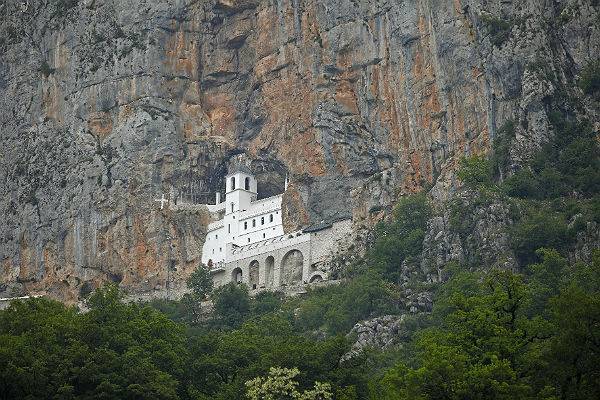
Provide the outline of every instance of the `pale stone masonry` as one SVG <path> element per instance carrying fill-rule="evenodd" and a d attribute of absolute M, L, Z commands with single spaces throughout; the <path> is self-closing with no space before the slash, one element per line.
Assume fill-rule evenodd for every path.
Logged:
<path fill-rule="evenodd" d="M 250 170 L 242 165 L 226 176 L 226 190 L 225 199 L 222 203 L 219 194 L 216 195 L 216 204 L 207 206 L 213 218 L 213 222 L 208 225 L 207 235 L 202 252 L 202 261 L 210 269 L 215 285 L 219 286 L 231 282 L 246 283 L 251 290 L 271 289 L 276 290 L 288 290 L 306 284 L 328 280 L 330 264 L 338 251 L 347 247 L 351 229 L 351 220 L 347 219 L 314 225 L 294 232 L 284 233 L 281 208 L 283 194 L 257 200 L 257 182 Z"/>

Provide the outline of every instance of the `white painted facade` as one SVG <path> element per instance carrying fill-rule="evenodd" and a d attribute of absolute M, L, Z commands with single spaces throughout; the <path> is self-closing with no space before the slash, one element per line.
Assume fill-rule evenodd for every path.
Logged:
<path fill-rule="evenodd" d="M 216 196 L 216 204 L 207 206 L 214 220 L 208 226 L 206 239 L 202 251 L 202 261 L 211 271 L 216 287 L 231 282 L 246 283 L 251 290 L 274 289 L 282 289 L 324 280 L 328 279 L 329 264 L 339 250 L 347 247 L 351 229 L 351 220 L 342 220 L 327 224 L 323 223 L 317 226 L 290 233 L 284 233 L 282 222 L 282 194 L 263 199 L 257 201 L 257 185 L 255 177 L 246 168 L 239 168 L 226 176 L 226 194 L 223 202 Z"/>
<path fill-rule="evenodd" d="M 256 179 L 249 172 L 238 171 L 226 176 L 226 190 L 225 201 L 219 204 L 208 206 L 210 211 L 217 220 L 208 225 L 207 234 L 202 253 L 202 262 L 209 266 L 228 261 L 227 246 L 244 246 L 283 235 L 283 230 L 281 214 L 281 207 L 282 195 L 278 195 L 257 201 L 257 186 Z"/>

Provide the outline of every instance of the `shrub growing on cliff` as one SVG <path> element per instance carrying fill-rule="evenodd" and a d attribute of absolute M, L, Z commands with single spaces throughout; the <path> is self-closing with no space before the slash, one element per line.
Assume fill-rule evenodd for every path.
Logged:
<path fill-rule="evenodd" d="M 406 260 L 411 261 L 416 259 L 421 253 L 427 222 L 431 212 L 425 193 L 421 192 L 402 198 L 393 211 L 393 219 L 389 222 L 380 223 L 376 228 L 375 232 L 376 238 L 372 248 L 368 251 L 366 259 L 368 264 L 373 266 L 386 279 L 393 282 L 398 282 L 401 264 Z"/>
<path fill-rule="evenodd" d="M 501 182 L 503 179 L 504 173 L 509 167 L 509 153 L 511 144 L 515 136 L 515 125 L 513 120 L 507 120 L 497 132 L 496 137 L 493 143 L 493 151 L 490 160 L 490 167 L 494 176 L 500 178 Z"/>
<path fill-rule="evenodd" d="M 540 149 L 530 163 L 505 180 L 502 185 L 504 192 L 510 196 L 528 199 L 551 199 L 575 194 L 590 197 L 600 192 L 600 147 L 596 138 L 596 134 L 589 123 L 576 121 L 560 112 L 556 111 L 549 114 L 549 118 L 554 128 L 555 133 L 551 140 Z"/>
<path fill-rule="evenodd" d="M 590 62 L 582 71 L 579 80 L 579 86 L 586 94 L 596 96 L 600 95 L 600 64 L 599 60 L 594 62 Z"/>
<path fill-rule="evenodd" d="M 470 157 L 465 157 L 461 159 L 459 169 L 457 174 L 459 179 L 466 185 L 472 188 L 488 187 L 492 184 L 491 163 L 484 155 L 474 155 Z"/>
<path fill-rule="evenodd" d="M 573 242 L 573 236 L 565 220 L 563 215 L 556 213 L 551 213 L 544 209 L 540 210 L 532 210 L 511 228 L 510 234 L 511 240 L 511 245 L 515 253 L 522 265 L 526 265 L 537 261 L 536 250 L 542 248 L 553 248 L 563 252 Z"/>
<path fill-rule="evenodd" d="M 490 41 L 493 45 L 497 47 L 501 47 L 504 42 L 509 38 L 510 34 L 513 24 L 511 21 L 504 19 L 491 15 L 484 15 L 479 16 L 486 27 L 490 36 Z"/>

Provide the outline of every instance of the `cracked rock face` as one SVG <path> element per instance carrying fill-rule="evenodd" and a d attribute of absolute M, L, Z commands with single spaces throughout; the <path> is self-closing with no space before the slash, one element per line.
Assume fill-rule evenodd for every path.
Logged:
<path fill-rule="evenodd" d="M 7 0 L 0 5 L 0 203 L 0 297 L 42 292 L 67 301 L 76 301 L 80 294 L 105 281 L 114 281 L 133 293 L 177 289 L 199 261 L 208 216 L 201 212 L 162 212 L 154 200 L 170 193 L 193 202 L 211 202 L 231 159 L 242 157 L 258 177 L 262 198 L 282 191 L 286 172 L 293 182 L 284 202 L 287 229 L 326 219 L 353 216 L 357 232 L 381 218 L 399 196 L 432 184 L 434 197 L 443 199 L 455 191 L 454 170 L 461 155 L 487 151 L 499 128 L 509 119 L 516 121 L 513 165 L 528 157 L 550 135 L 544 100 L 556 90 L 542 64 L 560 81 L 569 81 L 600 52 L 596 6 L 585 0 L 501 2 L 484 0 L 283 1 L 243 0 L 85 0 Z M 581 113 L 598 122 L 595 108 L 584 100 Z M 509 21 L 498 32 L 493 21 Z"/>
<path fill-rule="evenodd" d="M 341 361 L 346 361 L 360 354 L 365 350 L 370 348 L 382 350 L 398 344 L 408 339 L 408 332 L 404 325 L 406 315 L 386 315 L 384 316 L 358 322 L 351 330 L 347 336 L 356 340 L 347 354 L 343 356 Z"/>

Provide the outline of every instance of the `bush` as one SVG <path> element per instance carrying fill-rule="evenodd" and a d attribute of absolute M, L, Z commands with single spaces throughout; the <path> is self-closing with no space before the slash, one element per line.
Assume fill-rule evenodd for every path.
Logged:
<path fill-rule="evenodd" d="M 252 299 L 251 304 L 251 311 L 253 315 L 261 315 L 276 311 L 280 309 L 283 303 L 283 292 L 262 291 L 256 295 L 254 299 Z"/>
<path fill-rule="evenodd" d="M 490 167 L 494 176 L 496 177 L 502 177 L 504 173 L 509 167 L 510 146 L 515 136 L 515 125 L 513 120 L 507 120 L 504 124 L 497 132 L 497 135 L 493 143 L 493 151 L 490 160 Z"/>
<path fill-rule="evenodd" d="M 592 196 L 600 192 L 600 148 L 596 139 L 595 133 L 589 123 L 574 121 L 560 112 L 550 112 L 549 117 L 555 131 L 555 135 L 534 157 L 529 165 L 525 166 L 519 171 L 504 181 L 502 185 L 503 191 L 510 196 L 522 198 L 541 199 L 551 199 L 576 194 Z M 482 167 L 478 170 L 475 162 L 467 165 L 468 178 L 472 181 L 476 181 L 478 171 L 483 175 Z"/>
<path fill-rule="evenodd" d="M 572 243 L 573 239 L 567 224 L 560 215 L 554 215 L 547 213 L 546 209 L 537 210 L 526 216 L 513 226 L 511 230 L 511 246 L 523 266 L 537 261 L 536 250 L 543 248 L 552 248 L 563 251 Z"/>
<path fill-rule="evenodd" d="M 502 188 L 504 192 L 511 197 L 524 198 L 532 198 L 534 199 L 540 197 L 540 189 L 539 184 L 535 176 L 529 168 L 525 167 L 506 179 L 503 183 Z"/>
<path fill-rule="evenodd" d="M 512 21 L 505 20 L 491 15 L 481 15 L 481 21 L 485 24 L 490 36 L 490 41 L 494 46 L 499 47 L 509 38 L 511 30 L 513 25 Z"/>
<path fill-rule="evenodd" d="M 376 239 L 372 247 L 367 253 L 366 260 L 370 264 L 388 280 L 394 282 L 398 281 L 401 265 L 404 260 L 417 258 L 421 253 L 427 222 L 431 212 L 425 193 L 419 193 L 402 198 L 394 209 L 392 221 L 379 224 L 376 228 L 375 233 Z"/>
<path fill-rule="evenodd" d="M 600 64 L 599 60 L 594 62 L 590 62 L 582 71 L 578 82 L 580 87 L 586 94 L 591 95 L 596 95 L 600 94 Z"/>
<path fill-rule="evenodd" d="M 56 71 L 55 70 L 55 69 L 51 67 L 50 66 L 47 61 L 44 60 L 42 64 L 39 69 L 40 72 L 47 78 Z"/>
<path fill-rule="evenodd" d="M 489 187 L 492 183 L 491 164 L 489 160 L 488 161 L 484 155 L 474 155 L 470 157 L 465 157 L 461 159 L 458 174 L 459 179 L 468 186 L 472 188 Z"/>
<path fill-rule="evenodd" d="M 368 273 L 341 285 L 322 288 L 310 292 L 308 297 L 300 306 L 297 312 L 297 319 L 296 323 L 299 328 L 305 331 L 324 329 L 331 334 L 346 333 L 360 320 L 397 311 L 393 293 L 386 282 L 375 273 Z"/>

